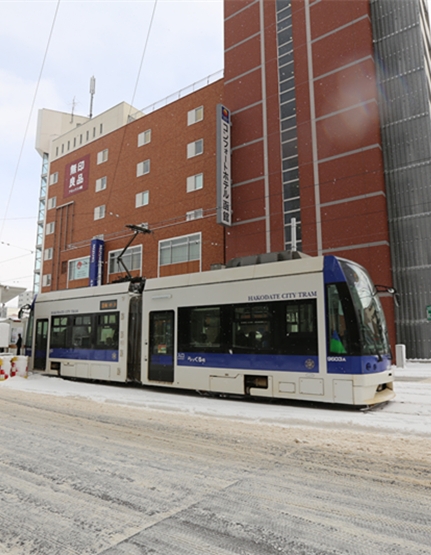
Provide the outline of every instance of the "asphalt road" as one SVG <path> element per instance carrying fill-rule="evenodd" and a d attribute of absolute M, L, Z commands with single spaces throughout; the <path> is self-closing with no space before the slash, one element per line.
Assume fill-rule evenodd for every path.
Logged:
<path fill-rule="evenodd" d="M 82 399 L 57 397 L 4 389 L 0 393 L 0 555 L 147 555 L 340 555 L 422 555 L 431 553 L 431 448 L 429 438 L 321 427 L 291 428 L 136 408 Z"/>

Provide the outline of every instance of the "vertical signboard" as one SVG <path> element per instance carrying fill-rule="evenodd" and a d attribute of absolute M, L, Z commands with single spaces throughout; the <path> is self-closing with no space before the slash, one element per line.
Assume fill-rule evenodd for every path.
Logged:
<path fill-rule="evenodd" d="M 95 286 L 102 285 L 103 273 L 104 247 L 104 240 L 95 238 L 91 242 L 90 265 L 89 286 Z"/>
<path fill-rule="evenodd" d="M 231 115 L 229 109 L 219 104 L 217 107 L 217 219 L 217 223 L 227 226 L 230 226 L 232 222 L 231 191 Z"/>
<path fill-rule="evenodd" d="M 65 171 L 64 192 L 64 196 L 65 198 L 69 196 L 83 191 L 87 189 L 89 184 L 90 156 L 89 154 L 66 165 Z"/>

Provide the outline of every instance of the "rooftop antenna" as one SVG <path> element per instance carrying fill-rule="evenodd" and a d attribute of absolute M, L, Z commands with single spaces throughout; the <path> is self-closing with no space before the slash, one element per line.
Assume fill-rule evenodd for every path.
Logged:
<path fill-rule="evenodd" d="M 94 76 L 92 76 L 90 80 L 90 93 L 91 97 L 90 102 L 90 112 L 89 117 L 91 120 L 92 116 L 93 104 L 93 99 L 95 92 L 95 85 L 96 81 Z"/>
<path fill-rule="evenodd" d="M 74 115 L 74 111 L 76 104 L 75 97 L 74 97 L 72 102 L 72 106 L 71 117 L 70 123 L 73 123 Z"/>

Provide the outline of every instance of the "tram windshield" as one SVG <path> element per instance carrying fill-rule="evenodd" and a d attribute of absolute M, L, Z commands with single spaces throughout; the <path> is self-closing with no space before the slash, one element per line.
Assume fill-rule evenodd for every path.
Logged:
<path fill-rule="evenodd" d="M 362 267 L 350 262 L 340 260 L 347 282 L 351 295 L 359 326 L 360 337 L 362 348 L 362 353 L 366 355 L 376 355 L 389 354 L 390 349 L 386 324 L 383 310 L 374 285 L 367 272 Z"/>

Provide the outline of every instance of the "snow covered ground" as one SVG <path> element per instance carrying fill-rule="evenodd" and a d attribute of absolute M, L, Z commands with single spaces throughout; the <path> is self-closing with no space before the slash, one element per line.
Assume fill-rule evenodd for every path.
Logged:
<path fill-rule="evenodd" d="M 60 378 L 43 376 L 37 373 L 29 374 L 28 379 L 18 376 L 0 382 L 0 388 L 9 388 L 38 394 L 91 399 L 99 403 L 109 403 L 131 407 L 170 412 L 176 411 L 189 414 L 234 419 L 268 425 L 287 426 L 307 426 L 347 428 L 354 426 L 357 431 L 385 431 L 411 435 L 431 435 L 431 361 L 417 362 L 409 361 L 404 369 L 394 367 L 396 398 L 387 404 L 369 411 L 363 411 L 351 408 L 340 409 L 324 404 L 315 404 L 279 402 L 272 403 L 256 401 L 205 397 L 193 392 L 187 393 L 148 388 L 142 388 L 67 381 Z"/>

